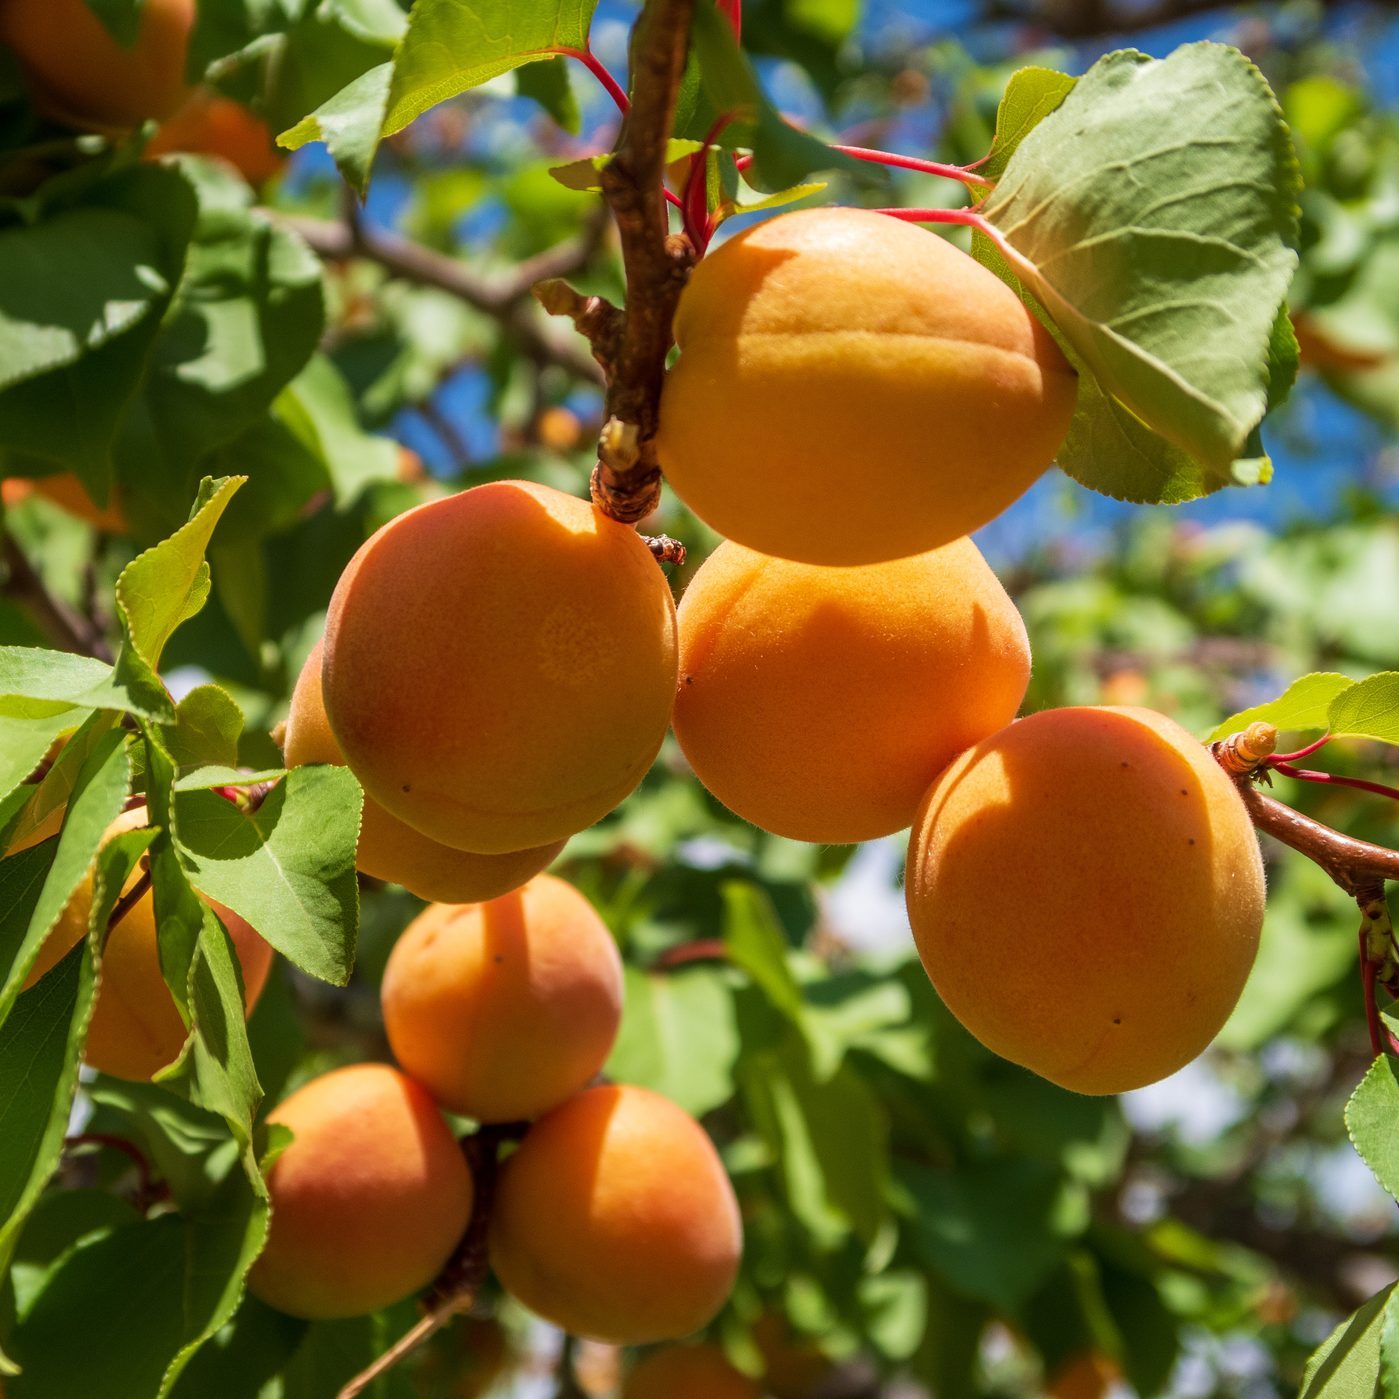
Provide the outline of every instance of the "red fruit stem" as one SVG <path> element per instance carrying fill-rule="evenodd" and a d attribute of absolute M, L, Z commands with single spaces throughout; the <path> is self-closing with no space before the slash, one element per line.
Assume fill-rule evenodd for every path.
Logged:
<path fill-rule="evenodd" d="M 715 119 L 704 139 L 700 150 L 691 157 L 683 198 L 685 229 L 698 256 L 703 256 L 712 237 L 715 226 L 709 214 L 707 198 L 707 158 L 709 150 L 716 144 L 720 135 L 733 119 L 733 113 L 724 113 Z"/>
<path fill-rule="evenodd" d="M 139 1179 L 138 1190 L 140 1198 L 144 1201 L 154 1198 L 152 1171 L 147 1157 L 135 1144 L 123 1137 L 103 1133 L 87 1132 L 65 1138 L 65 1150 L 86 1146 L 97 1146 L 113 1150 L 127 1157 L 137 1168 Z"/>
<path fill-rule="evenodd" d="M 1308 746 L 1292 752 L 1273 755 L 1273 762 L 1293 762 L 1311 755 L 1319 750 L 1330 742 L 1331 737 L 1328 733 Z"/>
<path fill-rule="evenodd" d="M 972 208 L 950 209 L 916 209 L 882 208 L 874 211 L 900 220 L 919 223 L 964 225 L 989 233 L 989 228 L 984 218 Z"/>
<path fill-rule="evenodd" d="M 561 56 L 573 58 L 580 62 L 592 73 L 615 103 L 620 114 L 624 117 L 630 112 L 630 101 L 628 95 L 607 67 L 589 48 L 579 49 L 565 47 L 555 51 Z"/>
<path fill-rule="evenodd" d="M 1399 789 L 1363 779 L 1349 777 L 1316 770 L 1298 768 L 1289 763 L 1274 759 L 1270 763 L 1272 769 L 1286 776 L 1299 780 L 1323 784 L 1341 786 L 1399 800 Z"/>
<path fill-rule="evenodd" d="M 735 39 L 741 42 L 742 22 L 742 0 L 717 0 L 717 8 L 729 21 L 733 29 Z"/>
<path fill-rule="evenodd" d="M 988 182 L 971 174 L 967 168 L 858 146 L 833 145 L 830 149 L 865 162 L 905 169 L 958 181 L 969 186 L 985 188 Z"/>
<path fill-rule="evenodd" d="M 1366 1020 L 1372 1052 L 1376 1057 L 1385 1052 L 1384 1038 L 1378 1010 L 1376 991 L 1379 965 L 1371 959 L 1368 953 L 1365 930 L 1362 928 L 1359 938 L 1361 979 Z"/>

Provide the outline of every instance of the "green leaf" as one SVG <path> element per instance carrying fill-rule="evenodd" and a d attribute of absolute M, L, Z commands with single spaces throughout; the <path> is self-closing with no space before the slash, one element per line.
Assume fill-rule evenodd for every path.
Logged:
<path fill-rule="evenodd" d="M 383 129 L 394 71 L 393 63 L 384 63 L 369 70 L 326 101 L 312 113 L 278 137 L 278 144 L 294 151 L 309 143 L 319 141 L 325 144 L 346 182 L 363 198 L 368 188 L 374 158 Z"/>
<path fill-rule="evenodd" d="M 1384 1189 L 1399 1200 L 1399 1132 L 1394 1131 L 1399 1119 L 1399 1063 L 1389 1054 L 1381 1054 L 1374 1062 L 1352 1094 L 1345 1111 L 1346 1126 L 1354 1147 Z"/>
<path fill-rule="evenodd" d="M 4 968 L 0 997 L 0 1025 L 8 1016 L 43 943 L 91 866 L 104 833 L 120 812 L 130 785 L 130 767 L 125 734 L 110 730 L 99 740 L 82 770 L 56 843 L 47 841 L 0 862 L 0 968 Z"/>
<path fill-rule="evenodd" d="M 1068 1240 L 1087 1226 L 1087 1200 L 1079 1187 L 1067 1185 L 1057 1170 L 1034 1160 L 1008 1159 L 973 1163 L 958 1169 L 939 1169 L 902 1161 L 896 1163 L 895 1176 L 905 1195 L 906 1227 L 919 1254 L 957 1291 L 1010 1313 L 1035 1290 L 1062 1257 Z"/>
<path fill-rule="evenodd" d="M 176 722 L 165 730 L 166 744 L 177 767 L 185 769 L 216 765 L 234 768 L 238 761 L 238 742 L 244 728 L 244 716 L 238 705 L 225 690 L 215 684 L 205 684 L 192 689 L 176 706 Z"/>
<path fill-rule="evenodd" d="M 1333 735 L 1365 738 L 1399 745 L 1399 672 L 1391 671 L 1376 674 L 1351 686 L 1333 699 L 1329 711 L 1330 729 Z"/>
<path fill-rule="evenodd" d="M 177 799 L 177 840 L 191 882 L 201 893 L 238 913 L 291 961 L 309 973 L 340 986 L 347 982 L 354 962 L 358 913 L 355 859 L 362 795 L 358 784 L 346 768 L 326 766 L 298 767 L 270 791 L 256 812 L 246 813 L 211 791 L 180 792 Z"/>
<path fill-rule="evenodd" d="M 662 973 L 647 972 L 629 965 L 625 972 L 625 1013 L 618 1038 L 605 1070 L 612 1079 L 648 1087 L 675 1102 L 698 1118 L 729 1101 L 735 1092 L 734 1071 L 740 1049 L 729 973 L 702 966 Z"/>
<path fill-rule="evenodd" d="M 1381 1338 L 1385 1327 L 1388 1302 L 1393 1290 L 1393 1283 L 1367 1302 L 1337 1328 L 1308 1361 L 1298 1399 L 1386 1399 L 1380 1388 Z"/>
<path fill-rule="evenodd" d="M 780 921 L 767 896 L 753 885 L 736 881 L 725 884 L 722 891 L 725 911 L 723 936 L 729 960 L 748 975 L 776 1009 L 794 1023 L 800 1025 L 805 1017 L 802 994 L 787 960 L 788 946 Z"/>
<path fill-rule="evenodd" d="M 204 556 L 216 524 L 244 478 L 233 477 L 205 483 L 189 521 L 165 541 L 137 556 L 123 570 L 116 583 L 116 604 L 125 639 L 116 672 L 155 708 L 164 699 L 165 714 L 172 710 L 157 671 L 163 648 L 177 627 L 201 610 L 210 592 L 209 570 Z"/>
<path fill-rule="evenodd" d="M 14 1330 L 11 1339 L 13 1357 L 23 1368 L 26 1390 L 43 1395 L 101 1395 L 103 1399 L 150 1399 L 166 1393 L 198 1346 L 233 1314 L 247 1269 L 266 1239 L 267 1205 L 241 1171 L 234 1169 L 219 1196 L 204 1209 L 137 1221 L 82 1243 L 63 1258 Z"/>
<path fill-rule="evenodd" d="M 563 49 L 585 49 L 596 0 L 457 0 L 418 0 L 410 13 L 408 28 L 396 56 L 383 134 L 388 136 L 402 129 L 428 109 L 522 65 L 556 56 Z"/>
<path fill-rule="evenodd" d="M 1336 698 L 1356 683 L 1347 676 L 1335 673 L 1312 673 L 1295 681 L 1276 699 L 1240 712 L 1221 722 L 1209 735 L 1209 742 L 1217 741 L 1242 731 L 1255 722 L 1271 723 L 1280 730 L 1291 732 L 1325 731 L 1331 726 L 1330 711 Z"/>
<path fill-rule="evenodd" d="M 567 58 L 558 57 L 525 65 L 516 70 L 517 95 L 533 100 L 565 131 L 576 136 L 581 131 L 581 115 L 570 79 Z"/>
<path fill-rule="evenodd" d="M 130 831 L 108 842 L 99 856 L 88 930 L 95 952 L 83 941 L 20 998 L 0 1031 L 0 1263 L 8 1257 L 20 1229 L 60 1161 L 78 1077 L 80 1057 L 95 999 L 102 935 L 121 892 L 147 842 L 143 834 Z"/>
<path fill-rule="evenodd" d="M 1076 84 L 1076 79 L 1052 69 L 1030 66 L 1016 71 L 1009 80 L 998 108 L 994 141 L 989 156 L 975 173 L 991 185 L 999 180 L 1020 144 L 1036 126 L 1060 106 Z"/>
<path fill-rule="evenodd" d="M 1240 53 L 1223 45 L 1185 45 L 1162 61 L 1124 50 L 1101 59 L 1020 143 L 982 208 L 999 250 L 1017 278 L 1047 312 L 1090 380 L 1062 465 L 1084 483 L 1124 499 L 1178 501 L 1240 480 L 1235 464 L 1245 452 L 1267 405 L 1272 336 L 1295 262 L 1297 167 L 1286 125 L 1265 80 Z M 1254 464 L 1242 474 L 1256 481 L 1263 469 Z"/>

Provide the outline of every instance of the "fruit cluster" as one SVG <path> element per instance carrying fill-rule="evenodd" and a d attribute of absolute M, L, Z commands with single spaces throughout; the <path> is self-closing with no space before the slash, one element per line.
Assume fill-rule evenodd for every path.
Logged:
<path fill-rule="evenodd" d="M 707 1324 L 725 1302 L 736 1276 L 743 1238 L 737 1203 L 717 1153 L 701 1126 L 668 1100 L 638 1087 L 591 1085 L 612 1047 L 622 1012 L 622 966 L 612 935 L 583 896 L 561 880 L 542 874 L 511 893 L 474 905 L 431 904 L 399 937 L 381 983 L 384 1024 L 400 1068 L 364 1063 L 327 1072 L 293 1092 L 267 1119 L 294 1133 L 267 1176 L 273 1209 L 270 1238 L 249 1279 L 252 1292 L 278 1309 L 306 1318 L 336 1318 L 374 1311 L 430 1285 L 468 1231 L 479 1185 L 441 1109 L 486 1125 L 522 1124 L 523 1137 L 490 1187 L 488 1219 L 490 1264 L 504 1287 L 537 1314 L 578 1335 L 629 1345 L 683 1336 Z"/>

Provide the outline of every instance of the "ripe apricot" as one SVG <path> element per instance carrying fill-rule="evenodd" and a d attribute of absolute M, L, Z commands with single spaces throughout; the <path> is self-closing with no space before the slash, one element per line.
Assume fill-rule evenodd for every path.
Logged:
<path fill-rule="evenodd" d="M 677 1338 L 703 1327 L 719 1311 L 735 1282 L 742 1246 L 742 1227 L 734 1192 L 711 1141 L 697 1122 L 668 1100 L 636 1086 L 600 1086 L 584 1091 L 537 1121 L 504 1167 L 491 1225 L 491 1260 L 502 1285 L 529 1309 L 573 1334 L 627 1345 Z"/>
<path fill-rule="evenodd" d="M 369 794 L 400 819 L 442 843 L 490 855 L 565 839 L 607 813 L 638 784 L 659 749 L 668 725 L 676 680 L 675 613 L 667 581 L 636 532 L 603 516 L 591 503 L 530 482 L 495 482 L 416 507 L 384 526 L 361 547 L 338 582 L 329 609 L 323 664 L 325 710 L 348 763 Z"/>
<path fill-rule="evenodd" d="M 273 1216 L 267 1245 L 249 1276 L 249 1289 L 264 1302 L 291 1315 L 313 1320 L 349 1317 L 375 1311 L 429 1285 L 466 1231 L 474 1196 L 473 1182 L 459 1145 L 426 1090 L 388 1065 L 361 1064 L 330 1071 L 302 1086 L 268 1115 L 268 1122 L 283 1124 L 296 1134 L 267 1175 Z"/>
<path fill-rule="evenodd" d="M 622 1011 L 622 965 L 614 938 L 586 898 L 563 880 L 540 874 L 522 888 L 481 904 L 431 904 L 400 936 L 387 962 L 381 989 L 385 1030 L 398 1063 L 450 1110 L 487 1123 L 533 1119 L 580 1091 L 601 1069 L 616 1038 Z"/>
<path fill-rule="evenodd" d="M 832 1363 L 815 1342 L 798 1335 L 779 1312 L 766 1312 L 754 1323 L 752 1335 L 763 1361 L 763 1390 L 774 1399 L 807 1399 L 832 1368 Z"/>
<path fill-rule="evenodd" d="M 221 158 L 240 172 L 250 185 L 260 188 L 279 173 L 285 161 L 285 154 L 277 148 L 267 124 L 246 106 L 206 88 L 200 88 L 156 132 L 145 151 L 151 157 L 180 152 L 200 154 Z"/>
<path fill-rule="evenodd" d="M 469 903 L 494 898 L 520 886 L 555 860 L 565 842 L 497 855 L 478 855 L 438 843 L 392 815 L 371 797 L 365 796 L 356 859 L 358 869 L 373 877 L 398 884 L 425 900 L 446 903 Z M 322 690 L 322 642 L 318 642 L 304 664 L 293 691 L 283 744 L 287 766 L 317 763 L 344 765 L 344 756 L 326 718 Z"/>
<path fill-rule="evenodd" d="M 1257 839 L 1236 789 L 1203 746 L 1170 719 L 1146 709 L 1080 707 L 1039 712 L 993 735 L 956 760 L 929 790 L 915 823 L 906 876 L 908 910 L 924 967 L 947 1006 L 986 1047 L 1066 1088 L 1091 1095 L 1145 1086 L 1179 1069 L 1206 1048 L 1235 1005 L 1255 957 L 1264 907 L 1264 877 Z"/>
<path fill-rule="evenodd" d="M 623 1387 L 621 1399 L 762 1399 L 759 1386 L 730 1363 L 721 1350 L 711 1344 L 666 1347 L 652 1352 L 639 1361 L 629 1374 Z"/>
<path fill-rule="evenodd" d="M 825 843 L 859 842 L 908 827 L 930 782 L 958 753 L 1011 721 L 1023 697 L 1030 673 L 1029 645 L 1019 613 L 973 543 L 962 539 L 922 555 L 861 567 L 822 567 L 776 559 L 723 542 L 694 575 L 679 606 L 680 682 L 672 724 L 682 749 L 703 784 L 730 809 L 765 830 L 794 839 Z"/>
<path fill-rule="evenodd" d="M 185 70 L 189 37 L 195 18 L 195 0 L 144 0 L 136 40 L 129 48 L 118 42 L 84 0 L 5 0 L 0 6 L 0 41 L 9 45 L 18 57 L 36 106 L 46 115 L 82 129 L 125 130 L 149 118 L 164 119 L 179 107 L 186 95 Z"/>
<path fill-rule="evenodd" d="M 1077 379 L 1051 337 L 1005 283 L 943 238 L 887 216 L 859 209 L 823 208 L 784 214 L 739 234 L 697 265 L 674 317 L 679 359 L 665 380 L 657 448 L 666 476 L 680 497 L 711 526 L 735 541 L 772 555 L 816 564 L 859 565 L 919 553 L 972 532 L 1012 503 L 1047 469 L 1067 432 L 1075 400 Z"/>
<path fill-rule="evenodd" d="M 1084 1352 L 1065 1363 L 1052 1378 L 1047 1389 L 1047 1399 L 1108 1399 L 1122 1377 L 1121 1369 L 1112 1359 L 1096 1352 Z"/>
<path fill-rule="evenodd" d="M 99 530 L 110 533 L 124 533 L 127 527 L 114 489 L 107 506 L 98 506 L 92 499 L 83 483 L 73 472 L 63 472 L 37 478 L 8 478 L 3 481 L 3 503 L 6 509 L 14 508 L 36 492 L 72 515 Z"/>

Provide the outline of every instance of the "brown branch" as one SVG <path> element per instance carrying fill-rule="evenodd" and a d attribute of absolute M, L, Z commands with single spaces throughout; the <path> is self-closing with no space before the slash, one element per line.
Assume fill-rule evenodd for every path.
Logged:
<path fill-rule="evenodd" d="M 48 637 L 59 649 L 90 656 L 108 663 L 112 662 L 113 654 L 102 630 L 77 610 L 51 594 L 16 542 L 7 535 L 4 541 L 3 558 L 7 576 L 4 593 L 25 607 Z"/>
<path fill-rule="evenodd" d="M 1260 791 L 1248 777 L 1234 779 L 1253 825 L 1320 865 L 1337 885 L 1356 899 L 1377 881 L 1399 880 L 1399 852 L 1349 837 L 1291 808 Z"/>
<path fill-rule="evenodd" d="M 595 363 L 566 339 L 552 335 L 537 319 L 528 301 L 532 285 L 543 277 L 561 276 L 585 266 L 597 248 L 600 237 L 586 233 L 524 263 L 509 278 L 489 279 L 476 275 L 460 260 L 440 253 L 391 232 L 367 228 L 359 221 L 328 221 L 267 211 L 270 217 L 295 232 L 324 260 L 341 261 L 358 256 L 378 264 L 390 275 L 412 283 L 441 290 L 499 321 L 503 329 L 532 359 L 559 366 L 576 377 L 596 383 L 602 378 Z"/>
<path fill-rule="evenodd" d="M 653 509 L 659 496 L 660 470 L 654 446 L 666 358 L 673 341 L 672 324 L 675 307 L 696 255 L 684 235 L 671 235 L 663 192 L 664 158 L 687 52 L 695 0 L 647 0 L 633 32 L 631 105 L 612 158 L 601 171 L 601 183 L 618 228 L 627 283 L 626 314 L 608 385 L 605 422 L 599 445 L 599 461 L 592 478 L 593 499 L 604 512 L 623 523 L 636 523 Z"/>
<path fill-rule="evenodd" d="M 521 1136 L 527 1124 L 514 1123 L 484 1126 L 461 1142 L 474 1184 L 473 1209 L 466 1231 L 434 1282 L 425 1302 L 426 1314 L 392 1346 L 339 1390 L 337 1399 L 355 1399 L 455 1317 L 471 1309 L 485 1280 L 488 1266 L 488 1233 L 498 1177 L 498 1155 L 501 1144 Z"/>
<path fill-rule="evenodd" d="M 128 914 L 151 890 L 153 881 L 151 872 L 147 867 L 127 892 L 123 894 L 114 907 L 108 921 L 108 936 Z"/>

